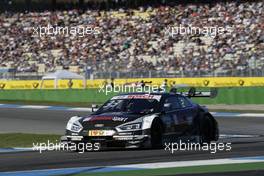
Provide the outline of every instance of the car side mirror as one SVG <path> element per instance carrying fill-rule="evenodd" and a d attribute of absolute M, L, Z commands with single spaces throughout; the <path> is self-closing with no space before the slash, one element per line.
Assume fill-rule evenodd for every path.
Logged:
<path fill-rule="evenodd" d="M 94 104 L 92 104 L 92 112 L 95 112 L 98 107 L 98 105 Z"/>

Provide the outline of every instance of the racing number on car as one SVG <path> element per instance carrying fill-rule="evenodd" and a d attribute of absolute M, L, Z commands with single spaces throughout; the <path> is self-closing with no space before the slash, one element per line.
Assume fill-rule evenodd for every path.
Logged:
<path fill-rule="evenodd" d="M 88 134 L 90 136 L 103 136 L 104 135 L 104 131 L 100 130 L 90 130 Z"/>

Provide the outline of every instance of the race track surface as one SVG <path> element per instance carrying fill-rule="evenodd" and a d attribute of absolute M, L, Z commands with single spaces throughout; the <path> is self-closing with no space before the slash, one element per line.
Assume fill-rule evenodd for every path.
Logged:
<path fill-rule="evenodd" d="M 261 170 L 257 171 L 245 171 L 235 172 L 231 172 L 215 173 L 211 173 L 195 174 L 181 174 L 181 176 L 260 176 L 264 175 L 264 170 Z M 173 175 L 169 175 L 167 176 L 171 176 Z"/>
<path fill-rule="evenodd" d="M 170 152 L 162 150 L 114 150 L 95 152 L 86 152 L 81 154 L 76 152 L 56 151 L 46 152 L 40 153 L 36 151 L 28 152 L 0 153 L 0 171 L 13 171 L 39 169 L 92 166 L 105 166 L 131 164 L 141 163 L 162 162 L 196 160 L 223 158 L 252 156 L 264 156 L 264 130 L 263 126 L 264 122 L 264 117 L 224 117 L 217 118 L 220 129 L 220 133 L 225 135 L 225 137 L 219 141 L 232 142 L 232 150 L 228 152 L 224 151 L 219 151 L 215 154 L 211 154 L 210 152 L 194 151 L 179 151 L 172 154 Z M 0 132 L 4 133 L 9 132 L 13 132 L 55 134 L 63 134 L 66 123 L 70 117 L 77 114 L 82 115 L 88 114 L 88 112 L 73 112 L 24 109 L 0 109 Z M 233 137 L 228 135 L 253 135 L 250 137 Z"/>

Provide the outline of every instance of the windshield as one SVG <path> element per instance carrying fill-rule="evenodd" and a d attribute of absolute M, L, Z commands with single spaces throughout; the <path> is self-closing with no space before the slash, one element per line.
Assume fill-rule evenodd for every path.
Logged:
<path fill-rule="evenodd" d="M 145 114 L 147 113 L 151 113 L 157 110 L 158 102 L 156 99 L 112 99 L 108 101 L 104 104 L 104 105 L 100 107 L 96 114 L 99 114 L 107 112 L 118 112 L 137 113 Z"/>

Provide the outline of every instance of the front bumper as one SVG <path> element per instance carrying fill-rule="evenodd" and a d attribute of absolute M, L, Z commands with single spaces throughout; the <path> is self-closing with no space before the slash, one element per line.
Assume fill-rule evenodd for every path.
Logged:
<path fill-rule="evenodd" d="M 101 149 L 108 148 L 116 147 L 127 148 L 149 148 L 151 145 L 150 139 L 150 135 L 145 132 L 147 131 L 142 131 L 131 132 L 121 133 L 117 133 L 111 136 L 96 136 L 80 135 L 76 135 L 74 132 L 72 136 L 71 132 L 66 132 L 66 135 L 61 137 L 61 142 L 64 143 L 90 143 L 94 144 L 95 143 L 99 143 Z"/>

